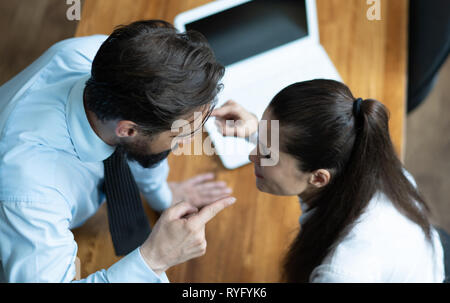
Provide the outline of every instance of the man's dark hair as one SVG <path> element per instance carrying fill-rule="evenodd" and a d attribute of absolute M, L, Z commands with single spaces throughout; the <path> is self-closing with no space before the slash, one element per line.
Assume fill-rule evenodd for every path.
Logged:
<path fill-rule="evenodd" d="M 119 119 L 134 121 L 143 133 L 150 135 L 170 129 L 174 121 L 200 108 L 205 108 L 211 111 L 215 103 L 216 96 L 222 86 L 219 82 L 224 74 L 224 67 L 217 62 L 212 51 L 203 35 L 194 31 L 180 33 L 169 23 L 159 20 L 137 21 L 129 25 L 117 27 L 102 45 L 96 55 L 92 65 L 91 77 L 86 84 L 85 97 L 87 108 L 96 114 L 101 121 Z"/>

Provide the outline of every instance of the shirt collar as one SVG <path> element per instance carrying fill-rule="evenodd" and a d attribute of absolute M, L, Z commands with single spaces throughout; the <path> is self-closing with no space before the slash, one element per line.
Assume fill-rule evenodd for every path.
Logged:
<path fill-rule="evenodd" d="M 66 117 L 69 133 L 76 152 L 79 159 L 84 162 L 97 162 L 105 160 L 114 152 L 115 148 L 105 143 L 93 130 L 87 118 L 83 102 L 83 95 L 86 82 L 90 77 L 90 75 L 86 75 L 79 79 L 71 89 L 66 107 Z"/>
<path fill-rule="evenodd" d="M 300 223 L 300 224 L 304 224 L 313 213 L 314 211 L 314 209 L 310 209 L 308 205 L 299 197 L 298 196 L 299 200 L 301 209 L 301 215 L 299 219 Z"/>

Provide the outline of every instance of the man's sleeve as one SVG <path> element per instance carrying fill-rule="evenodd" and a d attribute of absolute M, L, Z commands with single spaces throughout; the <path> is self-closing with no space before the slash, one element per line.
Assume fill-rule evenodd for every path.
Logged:
<path fill-rule="evenodd" d="M 13 202 L 0 202 L 0 260 L 2 264 L 3 274 L 7 282 L 92 282 L 98 283 L 137 282 L 168 282 L 167 277 L 164 273 L 159 277 L 151 270 L 143 259 L 138 248 L 114 264 L 108 269 L 103 269 L 92 274 L 85 279 L 77 281 L 73 281 L 76 274 L 77 245 L 69 228 L 69 224 L 71 217 L 70 209 L 65 202 L 61 203 L 47 203 Z"/>
<path fill-rule="evenodd" d="M 153 168 L 144 168 L 138 163 L 134 161 L 129 161 L 129 165 L 140 191 L 145 197 L 151 208 L 158 212 L 162 212 L 166 209 L 169 208 L 172 202 L 172 193 L 167 183 L 167 179 L 169 172 L 169 166 L 167 160 L 164 160 L 157 166 Z"/>

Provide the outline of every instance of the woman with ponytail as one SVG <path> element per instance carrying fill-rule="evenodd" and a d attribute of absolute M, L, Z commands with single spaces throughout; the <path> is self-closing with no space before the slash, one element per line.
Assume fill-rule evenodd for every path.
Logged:
<path fill-rule="evenodd" d="M 286 256 L 284 266 L 284 279 L 288 282 L 442 282 L 444 278 L 443 251 L 439 236 L 429 221 L 429 209 L 417 189 L 413 179 L 403 167 L 395 152 L 389 133 L 387 108 L 381 103 L 373 99 L 364 100 L 354 98 L 348 87 L 341 83 L 330 80 L 314 80 L 291 85 L 276 95 L 264 113 L 259 129 L 259 138 L 256 150 L 249 156 L 255 167 L 256 183 L 259 190 L 276 195 L 295 195 L 299 197 L 302 210 L 300 231 Z M 219 127 L 224 135 L 248 136 L 257 134 L 258 120 L 233 100 L 213 112 Z M 274 136 L 275 120 L 279 125 L 279 149 L 274 143 L 270 147 L 260 138 Z M 241 120 L 241 123 L 227 124 L 224 120 Z"/>

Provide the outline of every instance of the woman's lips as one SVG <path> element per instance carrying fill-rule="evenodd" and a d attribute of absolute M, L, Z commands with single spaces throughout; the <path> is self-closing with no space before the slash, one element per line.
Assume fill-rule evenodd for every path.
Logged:
<path fill-rule="evenodd" d="M 255 170 L 254 173 L 257 178 L 264 179 L 264 177 Z"/>

